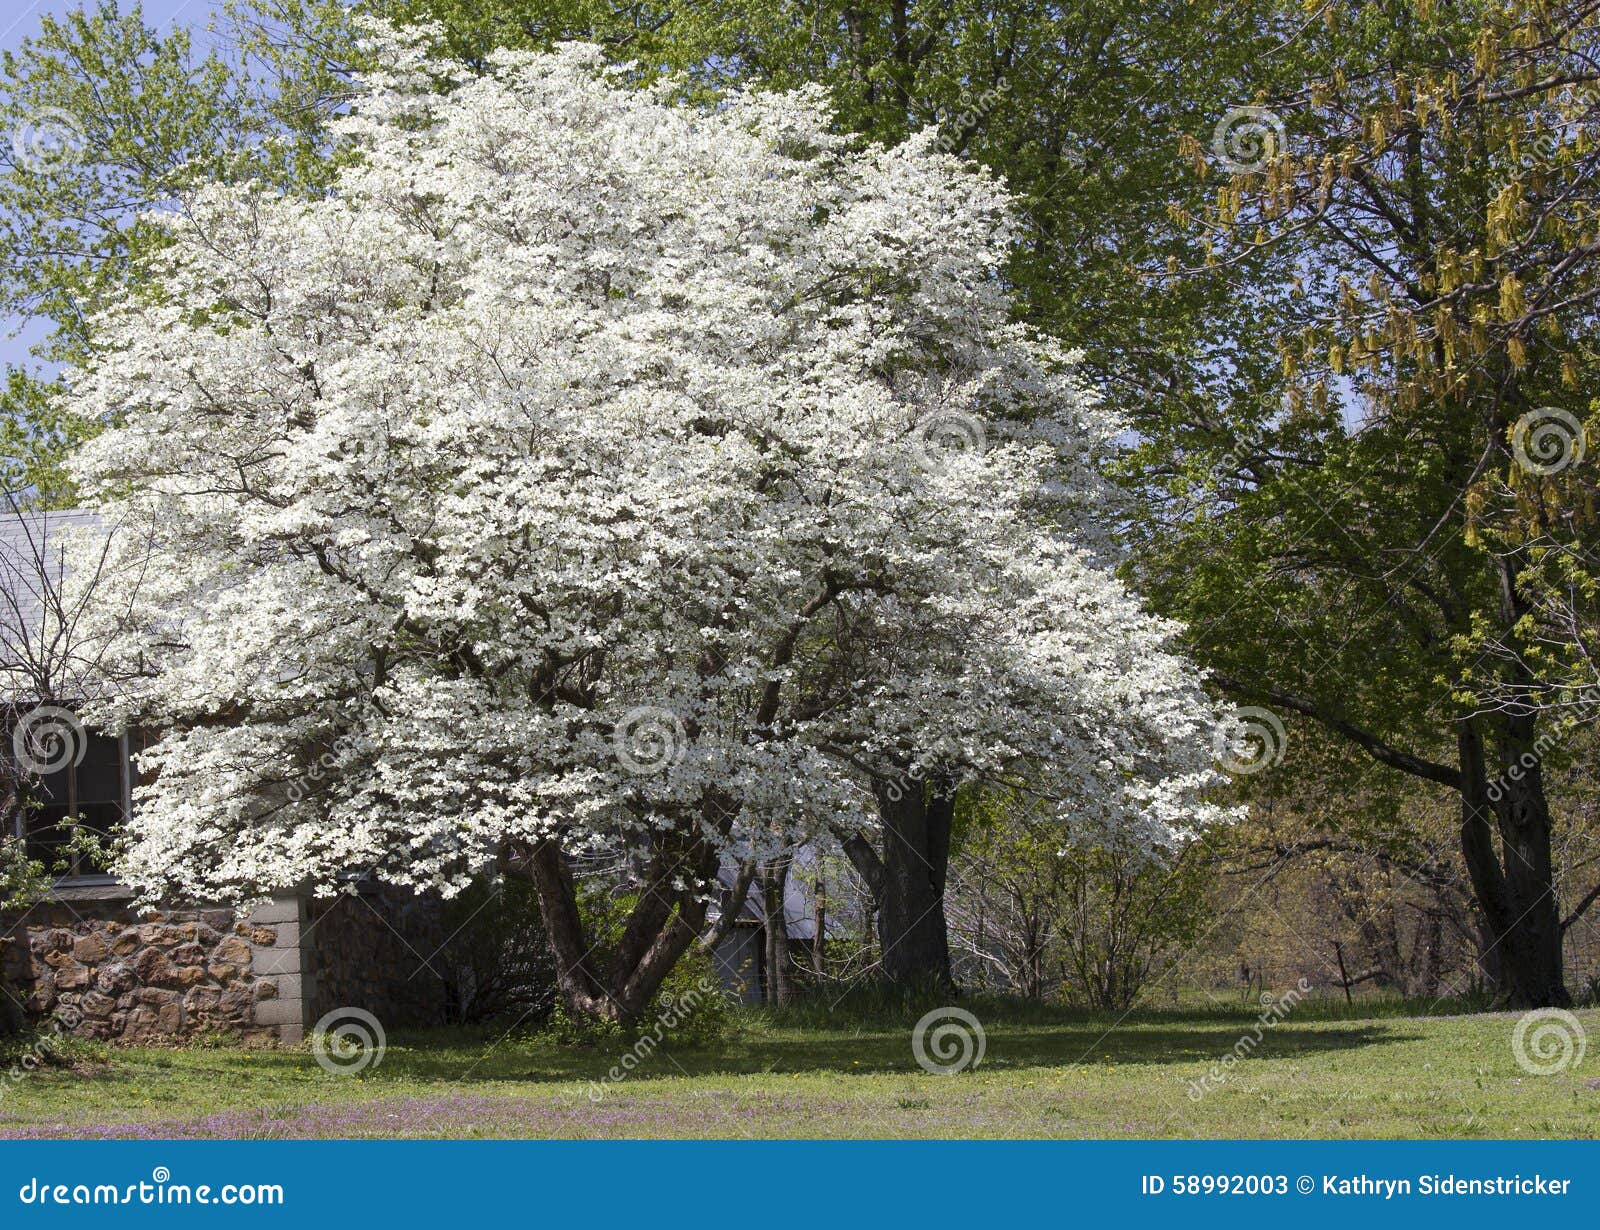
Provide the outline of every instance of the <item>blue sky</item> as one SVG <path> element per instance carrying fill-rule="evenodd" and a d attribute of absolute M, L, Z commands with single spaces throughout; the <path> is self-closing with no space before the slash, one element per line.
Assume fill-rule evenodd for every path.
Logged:
<path fill-rule="evenodd" d="M 62 15 L 80 6 L 80 0 L 25 0 L 17 11 L 0 14 L 0 49 L 15 50 L 27 38 L 38 34 L 42 17 L 47 14 Z M 177 23 L 203 27 L 213 7 L 212 0 L 144 0 L 145 20 L 163 29 Z M 46 327 L 35 322 L 26 326 L 14 319 L 6 319 L 0 333 L 0 366 L 37 366 L 36 362 L 27 353 L 29 346 L 46 332 Z M 84 6 L 92 5 L 95 0 L 81 0 Z M 121 6 L 125 11 L 132 8 L 131 2 Z M 9 134 L 0 134 L 0 138 L 10 140 Z M 21 327 L 20 335 L 11 336 Z"/>

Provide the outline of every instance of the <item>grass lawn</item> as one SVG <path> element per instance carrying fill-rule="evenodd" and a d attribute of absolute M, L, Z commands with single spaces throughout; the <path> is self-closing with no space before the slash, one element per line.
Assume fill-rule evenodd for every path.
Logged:
<path fill-rule="evenodd" d="M 981 1068 L 950 1075 L 924 1073 L 913 1059 L 910 1037 L 916 1013 L 852 1017 L 847 1011 L 741 1016 L 725 1040 L 700 1048 L 665 1043 L 621 1080 L 594 1087 L 630 1048 L 623 1041 L 587 1046 L 448 1031 L 390 1037 L 384 1060 L 360 1076 L 332 1076 L 305 1050 L 74 1048 L 71 1066 L 0 1078 L 0 1137 L 1044 1137 L 1593 1137 L 1600 1134 L 1600 1045 L 1578 1066 L 1544 1077 L 1520 1069 L 1511 1046 L 1517 1014 L 1404 1015 L 1404 1005 L 1300 1005 L 1217 1087 L 1191 1098 L 1191 1085 L 1256 1026 L 1254 1009 L 1135 1013 L 1123 1020 L 982 1001 L 963 1001 L 984 1022 L 988 1048 Z M 1579 1012 L 1588 1034 L 1600 1033 L 1600 1011 Z"/>

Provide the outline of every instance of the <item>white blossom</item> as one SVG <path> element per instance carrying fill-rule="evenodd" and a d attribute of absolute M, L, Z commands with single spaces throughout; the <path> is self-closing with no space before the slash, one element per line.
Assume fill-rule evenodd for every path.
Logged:
<path fill-rule="evenodd" d="M 569 852 L 687 832 L 722 846 L 827 821 L 866 824 L 866 774 L 937 772 L 952 781 L 1024 777 L 1061 798 L 1064 823 L 1112 818 L 1183 830 L 1204 818 L 1215 714 L 1167 625 L 1146 615 L 1108 568 L 1097 463 L 1122 424 L 1073 377 L 1073 356 L 1009 322 L 1002 272 L 1010 228 L 1002 186 L 940 151 L 932 133 L 889 149 L 841 140 L 816 92 L 742 94 L 708 110 L 621 87 L 593 46 L 497 55 L 484 76 L 425 57 L 414 40 L 388 36 L 385 61 L 339 129 L 352 161 L 326 199 L 294 200 L 258 184 L 215 184 L 163 216 L 162 293 L 117 304 L 100 324 L 110 351 L 71 380 L 75 412 L 115 422 L 77 458 L 77 477 L 106 522 L 128 527 L 120 565 L 138 586 L 98 616 L 116 631 L 115 692 L 95 716 L 152 734 L 123 874 L 148 890 L 217 897 L 305 883 L 331 888 L 353 870 L 451 891 L 510 844 L 556 837 Z"/>

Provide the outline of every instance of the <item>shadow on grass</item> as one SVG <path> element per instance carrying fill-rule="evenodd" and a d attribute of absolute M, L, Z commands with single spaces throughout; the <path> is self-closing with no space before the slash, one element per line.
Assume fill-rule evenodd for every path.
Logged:
<path fill-rule="evenodd" d="M 650 1052 L 659 1057 L 647 1065 L 654 1076 L 735 1076 L 767 1073 L 860 1076 L 917 1072 L 909 1031 L 880 1027 L 873 1031 L 819 1038 L 796 1032 L 736 1035 L 720 1043 L 691 1047 L 663 1043 Z M 998 1025 L 987 1031 L 985 1072 L 1042 1067 L 1101 1067 L 1215 1062 L 1255 1031 L 1230 1022 L 1176 1026 L 1124 1028 L 1107 1033 L 1102 1025 L 1048 1028 Z M 454 1046 L 440 1047 L 425 1034 L 393 1040 L 382 1071 L 373 1075 L 374 1084 L 388 1080 L 453 1081 L 539 1083 L 598 1080 L 632 1049 L 620 1039 L 599 1046 L 558 1046 L 542 1041 L 508 1040 L 469 1052 Z M 1253 1043 L 1252 1059 L 1281 1059 L 1414 1041 L 1421 1035 L 1378 1024 L 1299 1031 L 1280 1024 Z"/>
<path fill-rule="evenodd" d="M 1218 1005 L 1195 1010 L 1138 1010 L 1120 1016 L 995 998 L 963 997 L 957 1002 L 978 1017 L 986 1032 L 985 1072 L 1040 1068 L 1088 1068 L 1216 1062 L 1250 1037 L 1252 1059 L 1289 1058 L 1417 1041 L 1421 1036 L 1393 1011 L 1370 1011 L 1392 1005 L 1368 1003 L 1368 1017 L 1343 1023 L 1311 1001 L 1256 1039 L 1259 1007 Z M 778 1074 L 865 1076 L 918 1072 L 911 1042 L 915 1024 L 927 1007 L 926 999 L 891 1002 L 876 994 L 830 1005 L 818 1000 L 780 1011 L 740 1010 L 724 1039 L 696 1046 L 666 1037 L 638 1052 L 651 1076 L 696 1077 Z M 390 1032 L 385 1062 L 362 1075 L 368 1094 L 408 1082 L 548 1084 L 600 1080 L 641 1042 L 621 1035 L 582 1045 L 566 1044 L 542 1035 L 515 1036 L 491 1026 Z M 281 1095 L 289 1087 L 317 1088 L 333 1078 L 320 1068 L 309 1048 L 252 1050 L 234 1047 L 125 1051 L 93 1043 L 72 1071 L 46 1078 L 89 1086 L 126 1077 L 130 1067 L 180 1081 L 221 1082 L 231 1087 Z"/>

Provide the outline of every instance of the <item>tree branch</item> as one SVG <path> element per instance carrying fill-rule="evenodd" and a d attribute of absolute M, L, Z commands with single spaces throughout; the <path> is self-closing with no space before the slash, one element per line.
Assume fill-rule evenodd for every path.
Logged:
<path fill-rule="evenodd" d="M 1269 687 L 1251 687 L 1229 676 L 1213 675 L 1215 682 L 1226 692 L 1237 697 L 1263 699 L 1319 722 L 1360 747 L 1379 762 L 1407 773 L 1461 791 L 1462 778 L 1459 770 L 1395 748 L 1372 733 L 1345 720 L 1331 715 L 1314 701 Z"/>

